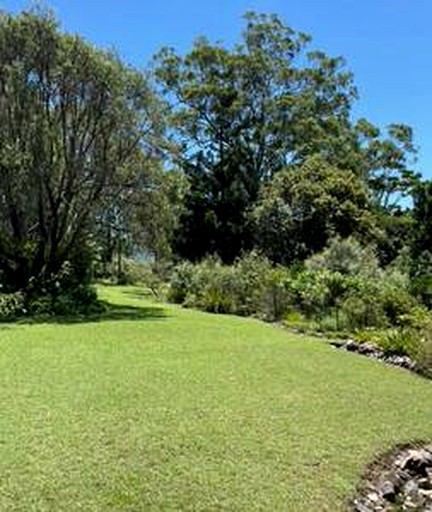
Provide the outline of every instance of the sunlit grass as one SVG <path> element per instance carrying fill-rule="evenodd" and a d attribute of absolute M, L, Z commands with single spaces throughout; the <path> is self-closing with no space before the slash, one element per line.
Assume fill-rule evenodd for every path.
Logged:
<path fill-rule="evenodd" d="M 0 511 L 146 510 L 313 511 L 339 511 L 355 486 L 364 465 L 376 453 L 398 442 L 432 437 L 432 383 L 400 369 L 332 349 L 324 343 L 296 336 L 254 320 L 212 315 L 152 303 L 135 288 L 102 287 L 101 297 L 118 305 L 103 318 L 81 323 L 0 326 Z"/>

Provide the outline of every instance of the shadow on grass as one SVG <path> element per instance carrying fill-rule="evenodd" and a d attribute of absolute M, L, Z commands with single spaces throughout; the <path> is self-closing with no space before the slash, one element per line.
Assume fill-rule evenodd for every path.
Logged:
<path fill-rule="evenodd" d="M 99 301 L 103 309 L 103 311 L 86 315 L 64 316 L 50 317 L 46 316 L 26 318 L 17 321 L 16 324 L 39 324 L 43 323 L 58 324 L 68 324 L 95 323 L 107 321 L 134 321 L 161 320 L 166 319 L 168 315 L 163 307 L 155 306 L 145 306 L 147 307 L 125 305 L 113 304 L 106 301 Z"/>
<path fill-rule="evenodd" d="M 123 294 L 135 299 L 149 299 L 151 300 L 157 298 L 157 294 L 150 289 L 148 288 L 144 288 L 142 289 L 124 290 Z"/>

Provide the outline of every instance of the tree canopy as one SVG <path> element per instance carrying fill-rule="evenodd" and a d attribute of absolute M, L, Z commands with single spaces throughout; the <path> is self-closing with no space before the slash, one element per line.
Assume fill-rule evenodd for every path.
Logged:
<path fill-rule="evenodd" d="M 39 285 L 57 277 L 65 263 L 79 257 L 83 245 L 87 245 L 101 200 L 132 171 L 135 176 L 143 173 L 154 159 L 159 135 L 157 102 L 144 75 L 125 65 L 112 53 L 98 50 L 78 36 L 68 35 L 61 32 L 55 19 L 50 14 L 30 13 L 14 16 L 3 13 L 0 18 L 0 266 L 5 284 L 11 288 L 24 288 L 31 280 Z"/>
<path fill-rule="evenodd" d="M 302 166 L 309 158 L 318 156 L 323 163 L 347 172 L 349 182 L 353 173 L 363 182 L 367 193 L 377 209 L 389 207 L 397 193 L 408 194 L 417 176 L 408 168 L 409 154 L 415 152 L 410 127 L 400 124 L 389 126 L 389 138 L 382 137 L 380 131 L 365 119 L 355 123 L 351 120 L 351 109 L 357 95 L 352 76 L 341 57 L 329 57 L 323 51 L 309 51 L 311 38 L 288 27 L 277 16 L 248 13 L 241 43 L 232 48 L 210 43 L 205 37 L 197 40 L 188 55 L 180 56 L 173 49 L 165 48 L 156 57 L 156 75 L 171 106 L 171 124 L 174 135 L 180 146 L 180 164 L 189 178 L 190 188 L 185 201 L 185 212 L 181 219 L 175 248 L 178 255 L 197 260 L 206 254 L 217 253 L 224 261 L 231 261 L 243 250 L 251 247 L 253 237 L 248 222 L 248 211 L 254 207 L 262 186 L 287 166 Z"/>
<path fill-rule="evenodd" d="M 332 166 L 318 157 L 313 157 L 300 166 L 291 166 L 277 174 L 264 189 L 252 213 L 256 243 L 271 260 L 286 264 L 303 260 L 312 254 L 322 250 L 326 245 L 329 239 L 337 235 L 344 238 L 354 235 L 365 241 L 372 240 L 376 228 L 374 218 L 368 205 L 367 189 L 355 173 Z"/>

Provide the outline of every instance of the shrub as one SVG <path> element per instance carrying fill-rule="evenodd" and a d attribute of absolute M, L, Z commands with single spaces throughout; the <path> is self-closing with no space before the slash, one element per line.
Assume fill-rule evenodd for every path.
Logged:
<path fill-rule="evenodd" d="M 353 294 L 344 301 L 341 308 L 343 314 L 347 321 L 347 329 L 354 330 L 369 327 L 385 327 L 387 323 L 387 319 L 379 301 L 375 297 L 366 295 L 361 296 L 359 295 Z"/>
<path fill-rule="evenodd" d="M 419 369 L 422 373 L 428 377 L 432 378 L 432 332 L 427 332 L 423 340 L 423 344 L 421 356 L 418 359 Z"/>
<path fill-rule="evenodd" d="M 168 297 L 170 301 L 216 313 L 231 313 L 241 315 L 256 315 L 269 320 L 277 320 L 282 318 L 287 309 L 289 302 L 289 294 L 285 287 L 285 282 L 288 271 L 280 267 L 274 268 L 267 259 L 255 253 L 250 253 L 245 255 L 230 266 L 224 265 L 216 258 L 208 258 L 195 265 L 185 262 L 176 266 L 171 277 Z"/>
<path fill-rule="evenodd" d="M 401 317 L 408 314 L 420 305 L 416 298 L 411 295 L 410 290 L 410 283 L 409 276 L 396 269 L 389 269 L 383 274 L 383 278 L 379 282 L 379 296 L 383 310 L 391 325 L 401 325 Z"/>
<path fill-rule="evenodd" d="M 311 325 L 322 331 L 352 333 L 365 328 L 386 329 L 405 325 L 410 313 L 419 307 L 419 303 L 409 294 L 409 280 L 407 275 L 394 268 L 384 271 L 378 268 L 372 253 L 348 239 L 346 249 L 351 256 L 338 271 L 329 269 L 329 259 L 324 267 L 295 268 L 291 269 L 280 266 L 272 266 L 268 260 L 255 253 L 247 254 L 230 266 L 224 265 L 217 259 L 209 257 L 198 264 L 184 263 L 177 266 L 172 274 L 168 299 L 185 305 L 219 313 L 232 313 L 242 315 L 254 315 L 273 321 L 282 319 L 288 311 L 296 311 Z M 358 260 L 371 262 L 369 271 L 355 273 L 352 269 L 357 267 L 347 265 L 354 258 L 350 251 L 358 256 Z M 332 268 L 336 268 L 336 249 L 332 246 L 327 250 L 333 259 Z"/>
<path fill-rule="evenodd" d="M 402 356 L 406 355 L 416 360 L 418 360 L 421 355 L 423 350 L 421 337 L 417 330 L 404 328 L 406 329 L 391 329 L 381 336 L 377 338 L 378 346 L 383 350 L 386 355 L 397 355 Z"/>
<path fill-rule="evenodd" d="M 10 321 L 22 316 L 26 315 L 28 312 L 26 306 L 25 295 L 21 292 L 16 292 L 14 293 L 4 294 L 0 295 L 0 321 Z"/>
<path fill-rule="evenodd" d="M 289 295 L 291 304 L 295 305 L 305 316 L 309 318 L 314 317 L 321 318 L 325 313 L 328 294 L 328 289 L 324 272 L 315 272 L 307 271 L 301 271 L 293 275 L 289 278 L 285 280 L 285 289 Z"/>
<path fill-rule="evenodd" d="M 85 315 L 103 312 L 103 305 L 98 301 L 96 290 L 92 287 L 82 284 L 66 290 L 59 290 L 59 293 L 51 294 L 31 295 L 27 297 L 28 310 L 31 315 L 36 316 L 66 316 Z"/>
<path fill-rule="evenodd" d="M 273 321 L 281 320 L 284 316 L 291 304 L 291 299 L 290 295 L 287 291 L 286 285 L 289 280 L 286 269 L 278 267 L 268 271 L 266 275 L 264 276 L 261 284 L 262 288 L 262 304 L 260 309 L 266 319 Z"/>
<path fill-rule="evenodd" d="M 351 237 L 344 239 L 337 237 L 331 239 L 327 247 L 321 252 L 309 258 L 305 263 L 305 267 L 309 270 L 313 271 L 326 270 L 333 273 L 339 273 L 343 275 L 359 276 L 360 275 L 364 277 L 373 278 L 379 277 L 381 273 L 378 260 L 373 249 L 369 247 L 363 247 L 355 238 Z"/>
<path fill-rule="evenodd" d="M 179 304 L 184 303 L 188 294 L 193 293 L 193 286 L 195 270 L 195 266 L 191 263 L 187 262 L 183 262 L 176 266 L 172 274 L 167 295 L 167 299 L 171 302 Z"/>
<path fill-rule="evenodd" d="M 185 305 L 196 307 L 205 311 L 217 313 L 235 313 L 235 272 L 233 268 L 221 264 L 219 260 L 213 259 L 207 259 L 195 268 L 195 273 L 193 277 L 191 291 L 193 291 L 186 296 Z"/>
<path fill-rule="evenodd" d="M 275 271 L 268 259 L 253 251 L 244 255 L 236 260 L 234 266 L 235 273 L 233 277 L 235 277 L 236 313 L 243 315 L 257 315 L 265 317 L 272 316 L 272 310 L 278 298 L 273 295 L 278 292 L 272 288 L 275 284 Z"/>
<path fill-rule="evenodd" d="M 428 376 L 432 377 L 432 314 L 423 306 L 418 306 L 409 313 L 401 317 L 401 324 L 403 328 L 415 332 L 421 343 L 416 359 L 418 363 L 420 371 Z"/>

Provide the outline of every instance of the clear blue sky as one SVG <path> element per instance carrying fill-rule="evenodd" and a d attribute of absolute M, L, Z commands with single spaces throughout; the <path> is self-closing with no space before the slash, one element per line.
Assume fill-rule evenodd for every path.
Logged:
<path fill-rule="evenodd" d="M 426 176 L 432 178 L 432 0 L 125 0 L 49 0 L 46 4 L 54 9 L 66 30 L 80 33 L 93 42 L 104 47 L 115 47 L 123 58 L 136 66 L 144 67 L 152 55 L 163 45 L 173 46 L 181 51 L 186 51 L 197 36 L 204 34 L 213 40 L 220 39 L 230 44 L 238 39 L 242 25 L 241 15 L 248 10 L 279 14 L 290 27 L 312 34 L 315 46 L 333 55 L 342 55 L 348 60 L 348 66 L 354 73 L 360 96 L 355 111 L 355 116 L 364 116 L 382 127 L 392 122 L 404 122 L 414 126 L 416 143 L 420 146 L 420 155 L 416 168 Z M 10 11 L 17 11 L 29 5 L 27 1 L 15 0 L 0 0 L 0 8 Z"/>

